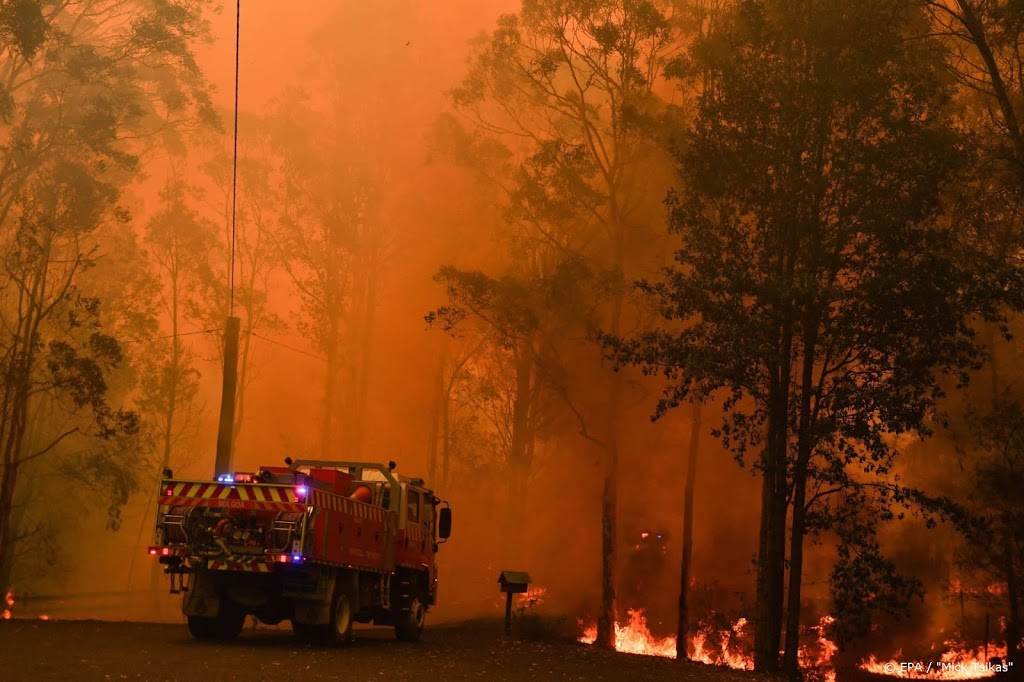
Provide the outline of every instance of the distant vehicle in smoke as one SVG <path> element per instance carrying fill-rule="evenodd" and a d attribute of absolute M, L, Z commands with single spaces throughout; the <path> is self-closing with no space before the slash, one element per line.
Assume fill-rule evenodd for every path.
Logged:
<path fill-rule="evenodd" d="M 214 481 L 177 481 L 167 469 L 160 486 L 154 543 L 148 553 L 158 557 L 171 579 L 171 593 L 183 593 L 183 608 L 191 634 L 198 639 L 227 640 L 237 637 L 248 614 L 269 625 L 290 619 L 297 636 L 306 641 L 341 644 L 351 638 L 353 622 L 392 626 L 399 641 L 418 641 L 428 609 L 436 603 L 438 586 L 436 553 L 451 531 L 451 509 L 418 479 L 395 474 L 393 463 L 285 460 L 287 467 L 263 467 L 256 473 L 223 474 Z"/>
<path fill-rule="evenodd" d="M 675 564 L 669 532 L 661 526 L 634 530 L 626 535 L 620 550 L 621 566 L 619 600 L 622 610 L 639 609 L 645 613 L 652 628 L 671 624 L 675 606 L 677 586 L 674 581 L 672 568 Z"/>

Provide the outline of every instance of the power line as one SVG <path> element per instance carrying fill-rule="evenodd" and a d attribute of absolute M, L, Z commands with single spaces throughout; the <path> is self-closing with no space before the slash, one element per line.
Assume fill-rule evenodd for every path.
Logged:
<path fill-rule="evenodd" d="M 180 337 L 201 334 L 219 333 L 221 329 L 207 329 L 196 331 L 179 333 L 160 336 L 137 339 L 126 340 L 121 342 L 124 345 L 170 339 L 176 337 Z"/>
<path fill-rule="evenodd" d="M 309 357 L 323 361 L 327 361 L 324 357 L 305 351 L 264 336 L 257 334 L 254 332 L 249 332 L 252 336 L 295 352 Z"/>
<path fill-rule="evenodd" d="M 230 266 L 230 316 L 234 316 L 234 296 L 236 225 L 237 187 L 238 143 L 239 95 L 240 37 L 240 12 L 241 0 L 236 1 L 236 38 L 235 61 L 235 80 L 233 154 L 232 187 L 231 243 Z"/>

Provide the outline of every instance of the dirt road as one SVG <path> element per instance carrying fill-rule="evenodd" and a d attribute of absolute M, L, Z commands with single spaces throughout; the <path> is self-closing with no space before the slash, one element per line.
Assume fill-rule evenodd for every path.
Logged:
<path fill-rule="evenodd" d="M 697 664 L 605 652 L 570 642 L 529 642 L 503 638 L 499 624 L 477 623 L 428 627 L 418 644 L 399 644 L 387 628 L 357 629 L 354 644 L 338 649 L 309 647 L 296 641 L 287 628 L 248 630 L 232 644 L 211 644 L 192 641 L 183 625 L 66 621 L 15 620 L 0 622 L 0 681 L 9 682 L 48 680 L 285 680 L 303 682 L 310 680 L 342 680 L 354 682 L 493 680 L 527 681 L 548 680 L 677 680 L 681 682 L 751 682 L 760 676 Z"/>

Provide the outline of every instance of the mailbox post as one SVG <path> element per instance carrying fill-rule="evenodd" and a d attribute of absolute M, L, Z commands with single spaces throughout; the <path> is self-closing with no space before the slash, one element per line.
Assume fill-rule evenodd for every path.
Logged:
<path fill-rule="evenodd" d="M 511 614 L 513 595 L 517 593 L 527 593 L 531 579 L 527 572 L 521 571 L 502 571 L 498 579 L 501 591 L 506 593 L 505 632 L 506 636 L 511 635 Z"/>

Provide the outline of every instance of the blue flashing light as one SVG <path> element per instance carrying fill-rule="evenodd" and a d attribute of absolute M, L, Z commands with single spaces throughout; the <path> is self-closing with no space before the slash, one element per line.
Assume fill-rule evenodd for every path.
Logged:
<path fill-rule="evenodd" d="M 217 477 L 217 482 L 225 482 L 230 483 L 234 482 L 234 477 L 230 474 L 222 474 Z"/>
<path fill-rule="evenodd" d="M 303 558 L 301 555 L 293 555 L 292 558 L 293 563 L 298 563 L 302 562 Z"/>
<path fill-rule="evenodd" d="M 303 497 L 307 495 L 308 491 L 308 487 L 303 485 L 296 488 L 296 492 L 298 496 Z"/>

